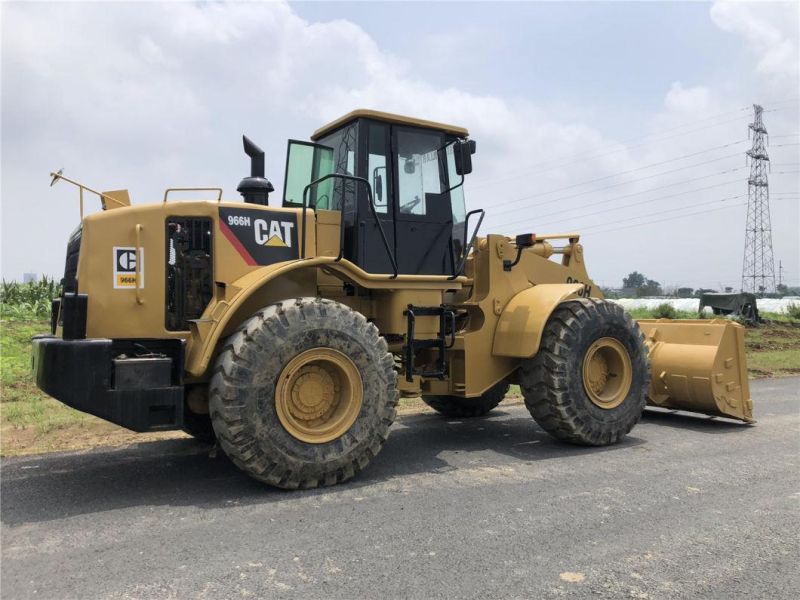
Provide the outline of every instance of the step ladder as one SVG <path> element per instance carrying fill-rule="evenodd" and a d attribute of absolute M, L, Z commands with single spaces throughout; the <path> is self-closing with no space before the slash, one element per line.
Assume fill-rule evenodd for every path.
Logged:
<path fill-rule="evenodd" d="M 444 379 L 448 372 L 445 352 L 455 344 L 455 312 L 442 305 L 437 307 L 415 306 L 410 303 L 404 313 L 407 319 L 407 343 L 403 348 L 403 352 L 406 380 L 411 383 L 415 375 L 427 378 L 433 378 Z M 416 339 L 415 332 L 416 318 L 425 316 L 439 316 L 439 328 L 438 337 L 431 339 Z M 436 363 L 436 368 L 432 370 L 418 369 L 415 365 L 416 350 L 435 347 L 439 351 Z"/>

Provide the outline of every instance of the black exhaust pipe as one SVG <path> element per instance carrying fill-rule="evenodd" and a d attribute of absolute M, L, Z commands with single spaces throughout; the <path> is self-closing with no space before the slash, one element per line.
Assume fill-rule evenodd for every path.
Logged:
<path fill-rule="evenodd" d="M 250 176 L 242 179 L 237 189 L 243 197 L 245 202 L 262 205 L 268 205 L 268 197 L 270 192 L 274 191 L 274 187 L 264 176 L 265 167 L 264 152 L 244 134 L 243 139 L 244 151 L 251 159 L 251 172 Z"/>

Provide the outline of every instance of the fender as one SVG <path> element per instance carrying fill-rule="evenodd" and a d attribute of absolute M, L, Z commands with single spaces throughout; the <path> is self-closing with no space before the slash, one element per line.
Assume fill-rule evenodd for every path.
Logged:
<path fill-rule="evenodd" d="M 530 358 L 538 351 L 544 328 L 550 316 L 557 306 L 565 300 L 578 297 L 578 292 L 584 288 L 584 284 L 539 284 L 516 294 L 503 310 L 495 330 L 492 353 L 496 356 Z"/>
<path fill-rule="evenodd" d="M 277 263 L 251 271 L 228 286 L 229 295 L 223 298 L 219 297 L 210 303 L 201 319 L 192 324 L 191 335 L 187 345 L 186 372 L 195 377 L 201 377 L 207 369 L 218 343 L 229 326 L 250 315 L 241 315 L 249 299 L 272 281 L 295 270 L 317 267 L 332 260 L 325 258 L 313 258 L 305 260 Z M 316 287 L 300 295 L 316 295 Z"/>
<path fill-rule="evenodd" d="M 228 293 L 224 297 L 218 297 L 209 304 L 202 318 L 192 324 L 191 336 L 187 344 L 186 370 L 192 377 L 202 377 L 210 363 L 218 343 L 236 325 L 256 312 L 265 304 L 248 305 L 248 301 L 257 299 L 257 294 L 266 289 L 275 294 L 273 302 L 292 297 L 317 295 L 316 280 L 306 289 L 295 281 L 293 289 L 287 294 L 285 289 L 281 290 L 266 288 L 267 284 L 295 271 L 324 268 L 335 273 L 344 280 L 369 289 L 438 289 L 447 290 L 460 289 L 467 279 L 463 276 L 451 281 L 448 276 L 402 275 L 392 279 L 389 275 L 367 273 L 346 259 L 338 260 L 334 257 L 317 257 L 273 264 L 251 271 L 228 286 Z"/>

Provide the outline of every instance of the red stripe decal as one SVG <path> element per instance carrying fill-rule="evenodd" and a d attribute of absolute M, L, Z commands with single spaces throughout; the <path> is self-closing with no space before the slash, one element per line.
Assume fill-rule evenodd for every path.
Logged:
<path fill-rule="evenodd" d="M 221 218 L 219 221 L 219 225 L 222 232 L 242 257 L 248 265 L 257 266 L 256 262 L 247 250 L 238 239 L 231 229 L 227 225 Z"/>

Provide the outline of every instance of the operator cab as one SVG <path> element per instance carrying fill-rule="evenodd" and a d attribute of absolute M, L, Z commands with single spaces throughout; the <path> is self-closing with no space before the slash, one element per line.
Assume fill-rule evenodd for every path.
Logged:
<path fill-rule="evenodd" d="M 465 245 L 465 225 L 466 215 L 463 187 L 464 175 L 471 172 L 471 155 L 475 150 L 475 142 L 468 139 L 468 131 L 463 128 L 364 109 L 351 112 L 316 131 L 311 137 L 313 143 L 289 140 L 283 202 L 284 207 L 301 207 L 304 203 L 318 211 L 340 211 L 344 227 L 343 256 L 370 273 L 393 273 L 392 257 L 400 274 L 455 275 L 461 260 Z M 331 174 L 339 175 L 311 184 Z"/>

